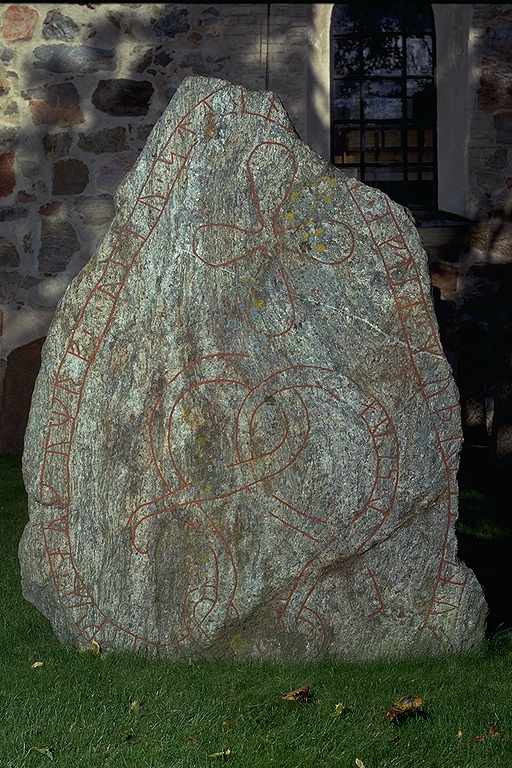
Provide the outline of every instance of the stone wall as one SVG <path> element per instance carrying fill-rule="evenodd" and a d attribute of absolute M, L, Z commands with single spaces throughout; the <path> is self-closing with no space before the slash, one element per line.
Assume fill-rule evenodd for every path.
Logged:
<path fill-rule="evenodd" d="M 141 150 L 150 131 L 183 78 L 191 74 L 204 74 L 232 80 L 251 88 L 269 88 L 279 93 L 301 137 L 323 155 L 329 157 L 329 112 L 330 95 L 328 49 L 331 4 L 38 4 L 0 5 L 0 396 L 9 353 L 45 337 L 57 304 L 67 286 L 95 251 L 114 215 L 113 193 Z M 469 182 L 462 196 L 457 187 L 452 207 L 444 194 L 442 208 L 461 213 L 459 200 L 466 200 L 466 216 L 485 216 L 512 186 L 512 141 L 510 97 L 511 59 L 507 41 L 512 23 L 510 5 L 470 5 L 467 87 L 467 135 L 461 137 L 467 167 L 461 177 Z M 434 5 L 439 40 L 448 40 L 452 17 L 458 6 Z M 439 115 L 439 125 L 451 126 L 451 115 Z M 444 77 L 455 77 L 444 65 Z M 0 453 L 6 451 L 0 433 Z M 448 57 L 438 50 L 438 61 Z"/>
<path fill-rule="evenodd" d="M 277 88 L 301 131 L 301 104 L 304 98 L 309 6 L 276 5 L 272 6 L 269 23 L 266 4 L 185 5 L 175 4 L 0 5 L 0 310 L 3 322 L 0 356 L 3 360 L 13 349 L 45 335 L 55 307 L 70 280 L 90 258 L 114 217 L 113 193 L 142 148 L 149 133 L 184 76 L 192 74 L 206 74 L 233 80 L 253 88 Z"/>
<path fill-rule="evenodd" d="M 283 98 L 298 130 L 303 130 L 308 52 L 307 38 L 312 7 L 289 4 L 268 6 L 263 4 L 31 4 L 8 5 L 0 5 L 0 399 L 10 353 L 45 337 L 56 306 L 70 281 L 88 261 L 104 235 L 114 215 L 113 194 L 123 176 L 134 163 L 150 132 L 183 78 L 192 74 L 204 74 L 232 80 L 252 88 L 275 88 Z M 19 451 L 23 423 L 16 430 L 0 429 L 0 452 Z M 0 428 L 14 414 L 5 392 L 0 402 Z"/>

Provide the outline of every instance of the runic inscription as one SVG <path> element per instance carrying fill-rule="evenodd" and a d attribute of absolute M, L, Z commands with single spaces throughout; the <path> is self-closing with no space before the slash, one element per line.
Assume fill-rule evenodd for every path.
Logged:
<path fill-rule="evenodd" d="M 128 648 L 173 657 L 190 654 L 224 656 L 374 658 L 469 647 L 480 640 L 486 605 L 473 573 L 457 558 L 454 524 L 457 514 L 457 475 L 461 435 L 458 395 L 440 343 L 428 288 L 426 262 L 414 228 L 399 205 L 325 163 L 299 140 L 278 97 L 207 78 L 188 78 L 178 90 L 119 195 L 119 211 L 98 254 L 71 286 L 57 314 L 34 395 L 24 460 L 32 511 L 20 550 L 24 594 L 36 603 L 41 589 L 51 590 L 51 622 L 77 645 L 96 640 L 105 648 Z M 41 553 L 36 573 L 29 552 Z"/>

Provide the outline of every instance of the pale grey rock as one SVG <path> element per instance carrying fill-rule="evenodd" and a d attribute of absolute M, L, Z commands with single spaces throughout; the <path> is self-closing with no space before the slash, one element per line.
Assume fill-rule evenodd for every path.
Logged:
<path fill-rule="evenodd" d="M 430 294 L 427 259 L 413 222 L 401 206 L 329 165 L 299 140 L 278 98 L 212 78 L 191 77 L 184 80 L 116 194 L 116 216 L 96 255 L 73 280 L 57 309 L 44 346 L 25 439 L 23 470 L 31 514 L 19 546 L 23 593 L 49 620 L 59 639 L 81 647 L 94 639 L 105 649 L 136 649 L 155 657 L 367 660 L 464 652 L 483 641 L 487 607 L 475 575 L 458 559 L 455 529 L 461 427 L 458 393 L 440 342 Z"/>

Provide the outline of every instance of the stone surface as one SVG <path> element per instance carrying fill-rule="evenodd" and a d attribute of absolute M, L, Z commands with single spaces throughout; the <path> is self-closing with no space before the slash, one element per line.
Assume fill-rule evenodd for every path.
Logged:
<path fill-rule="evenodd" d="M 16 183 L 16 179 L 14 170 L 15 154 L 14 152 L 8 152 L 0 154 L 0 197 L 8 197 L 14 190 Z"/>
<path fill-rule="evenodd" d="M 50 134 L 43 137 L 43 145 L 46 156 L 52 159 L 56 157 L 61 157 L 69 154 L 69 151 L 73 143 L 73 136 L 69 131 L 64 133 Z"/>
<path fill-rule="evenodd" d="M 173 9 L 168 13 L 161 16 L 156 22 L 154 26 L 154 30 L 158 36 L 165 36 L 173 38 L 177 35 L 189 31 L 190 25 L 187 20 L 188 18 L 189 10 L 185 8 L 186 9 Z"/>
<path fill-rule="evenodd" d="M 5 64 L 9 64 L 12 60 L 14 56 L 14 51 L 8 48 L 7 48 L 0 46 L 0 61 Z"/>
<path fill-rule="evenodd" d="M 19 190 L 16 196 L 17 202 L 22 203 L 26 203 L 35 202 L 37 198 L 35 195 L 28 193 L 23 190 Z M 25 215 L 29 212 L 25 211 Z"/>
<path fill-rule="evenodd" d="M 132 152 L 117 155 L 104 165 L 100 169 L 95 177 L 96 186 L 98 190 L 114 191 L 126 174 L 133 166 L 137 156 Z"/>
<path fill-rule="evenodd" d="M 78 199 L 75 204 L 75 209 L 84 223 L 92 225 L 99 225 L 108 223 L 112 220 L 115 211 L 113 199 L 110 195 L 105 194 L 94 197 L 83 197 Z"/>
<path fill-rule="evenodd" d="M 45 39 L 58 39 L 68 41 L 72 40 L 78 34 L 80 27 L 73 19 L 57 10 L 52 10 L 46 15 L 42 30 L 42 34 Z"/>
<path fill-rule="evenodd" d="M 250 91 L 214 78 L 185 78 L 115 197 L 117 214 L 96 255 L 74 279 L 59 304 L 45 343 L 26 434 L 23 467 L 30 517 L 19 546 L 23 595 L 48 617 L 58 638 L 81 647 L 96 639 L 104 649 L 125 648 L 158 657 L 368 660 L 464 651 L 483 641 L 487 607 L 475 575 L 456 557 L 457 478 L 461 433 L 458 393 L 441 346 L 431 299 L 426 255 L 414 225 L 402 206 L 329 165 L 299 140 L 279 100 L 269 92 Z"/>
<path fill-rule="evenodd" d="M 16 246 L 9 240 L 0 237 L 0 267 L 3 268 L 7 267 L 10 268 L 15 268 L 19 266 L 19 257 Z"/>
<path fill-rule="evenodd" d="M 84 133 L 80 133 L 78 137 L 78 147 L 84 151 L 97 154 L 104 153 L 120 152 L 127 149 L 126 142 L 126 129 L 122 126 L 115 127 L 106 129 L 88 134 Z"/>
<path fill-rule="evenodd" d="M 16 130 L 13 128 L 5 128 L 2 130 L 0 130 L 0 148 L 11 148 L 13 144 L 16 140 Z"/>
<path fill-rule="evenodd" d="M 154 64 L 162 67 L 166 67 L 173 59 L 173 56 L 166 50 L 161 46 L 156 49 L 156 52 L 154 58 Z"/>
<path fill-rule="evenodd" d="M 34 9 L 25 5 L 11 5 L 6 10 L 3 17 L 3 22 L 2 33 L 5 40 L 12 41 L 31 40 L 34 28 L 39 16 L 38 12 Z"/>
<path fill-rule="evenodd" d="M 0 79 L 0 97 L 2 97 L 6 95 L 10 92 L 11 86 L 11 85 L 8 80 L 4 79 Z"/>
<path fill-rule="evenodd" d="M 100 80 L 91 98 L 93 105 L 99 110 L 115 116 L 137 116 L 147 114 L 154 89 L 152 82 L 126 79 Z"/>
<path fill-rule="evenodd" d="M 89 171 L 87 165 L 78 159 L 66 159 L 62 160 L 58 160 L 54 165 L 53 184 L 52 193 L 55 195 L 79 194 L 84 191 L 89 182 Z"/>
<path fill-rule="evenodd" d="M 40 367 L 41 357 L 41 350 L 44 338 L 31 342 L 11 352 L 7 359 L 7 363 L 0 400 L 0 455 L 9 454 L 15 454 L 22 455 L 24 438 L 34 384 Z"/>
<path fill-rule="evenodd" d="M 26 218 L 28 214 L 28 210 L 19 206 L 15 206 L 3 207 L 0 206 L 0 223 L 4 222 L 13 221 L 19 220 L 23 218 Z"/>
<path fill-rule="evenodd" d="M 115 54 L 113 50 L 97 48 L 88 46 L 69 46 L 61 44 L 40 46 L 34 49 L 34 68 L 40 68 L 53 73 L 65 73 L 69 72 L 82 73 L 95 72 L 99 70 L 112 70 L 115 66 Z"/>
<path fill-rule="evenodd" d="M 61 83 L 48 85 L 43 88 L 32 89 L 28 94 L 32 117 L 35 124 L 62 125 L 71 125 L 84 122 L 84 117 L 80 107 L 78 91 L 73 83 Z"/>
<path fill-rule="evenodd" d="M 55 220 L 50 217 L 45 217 L 41 219 L 41 244 L 39 254 L 39 272 L 46 274 L 58 272 L 66 268 L 74 253 L 79 250 L 80 246 L 75 230 L 69 222 L 64 220 Z"/>

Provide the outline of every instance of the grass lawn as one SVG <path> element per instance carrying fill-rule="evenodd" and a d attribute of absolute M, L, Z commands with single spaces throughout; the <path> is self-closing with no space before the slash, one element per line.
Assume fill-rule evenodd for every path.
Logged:
<path fill-rule="evenodd" d="M 512 765 L 512 643 L 486 640 L 478 650 L 462 656 L 388 663 L 352 664 L 182 664 L 146 661 L 141 655 L 81 653 L 63 646 L 53 637 L 49 624 L 21 595 L 17 547 L 28 514 L 22 480 L 20 459 L 3 456 L 0 461 L 0 768 L 63 766 L 71 768 L 171 768 L 228 765 L 235 767 L 332 768 L 507 768 Z M 423 698 L 423 716 L 413 715 L 396 724 L 384 715 L 398 697 L 415 694 Z M 282 700 L 281 694 L 307 685 L 311 688 L 309 701 Z"/>

